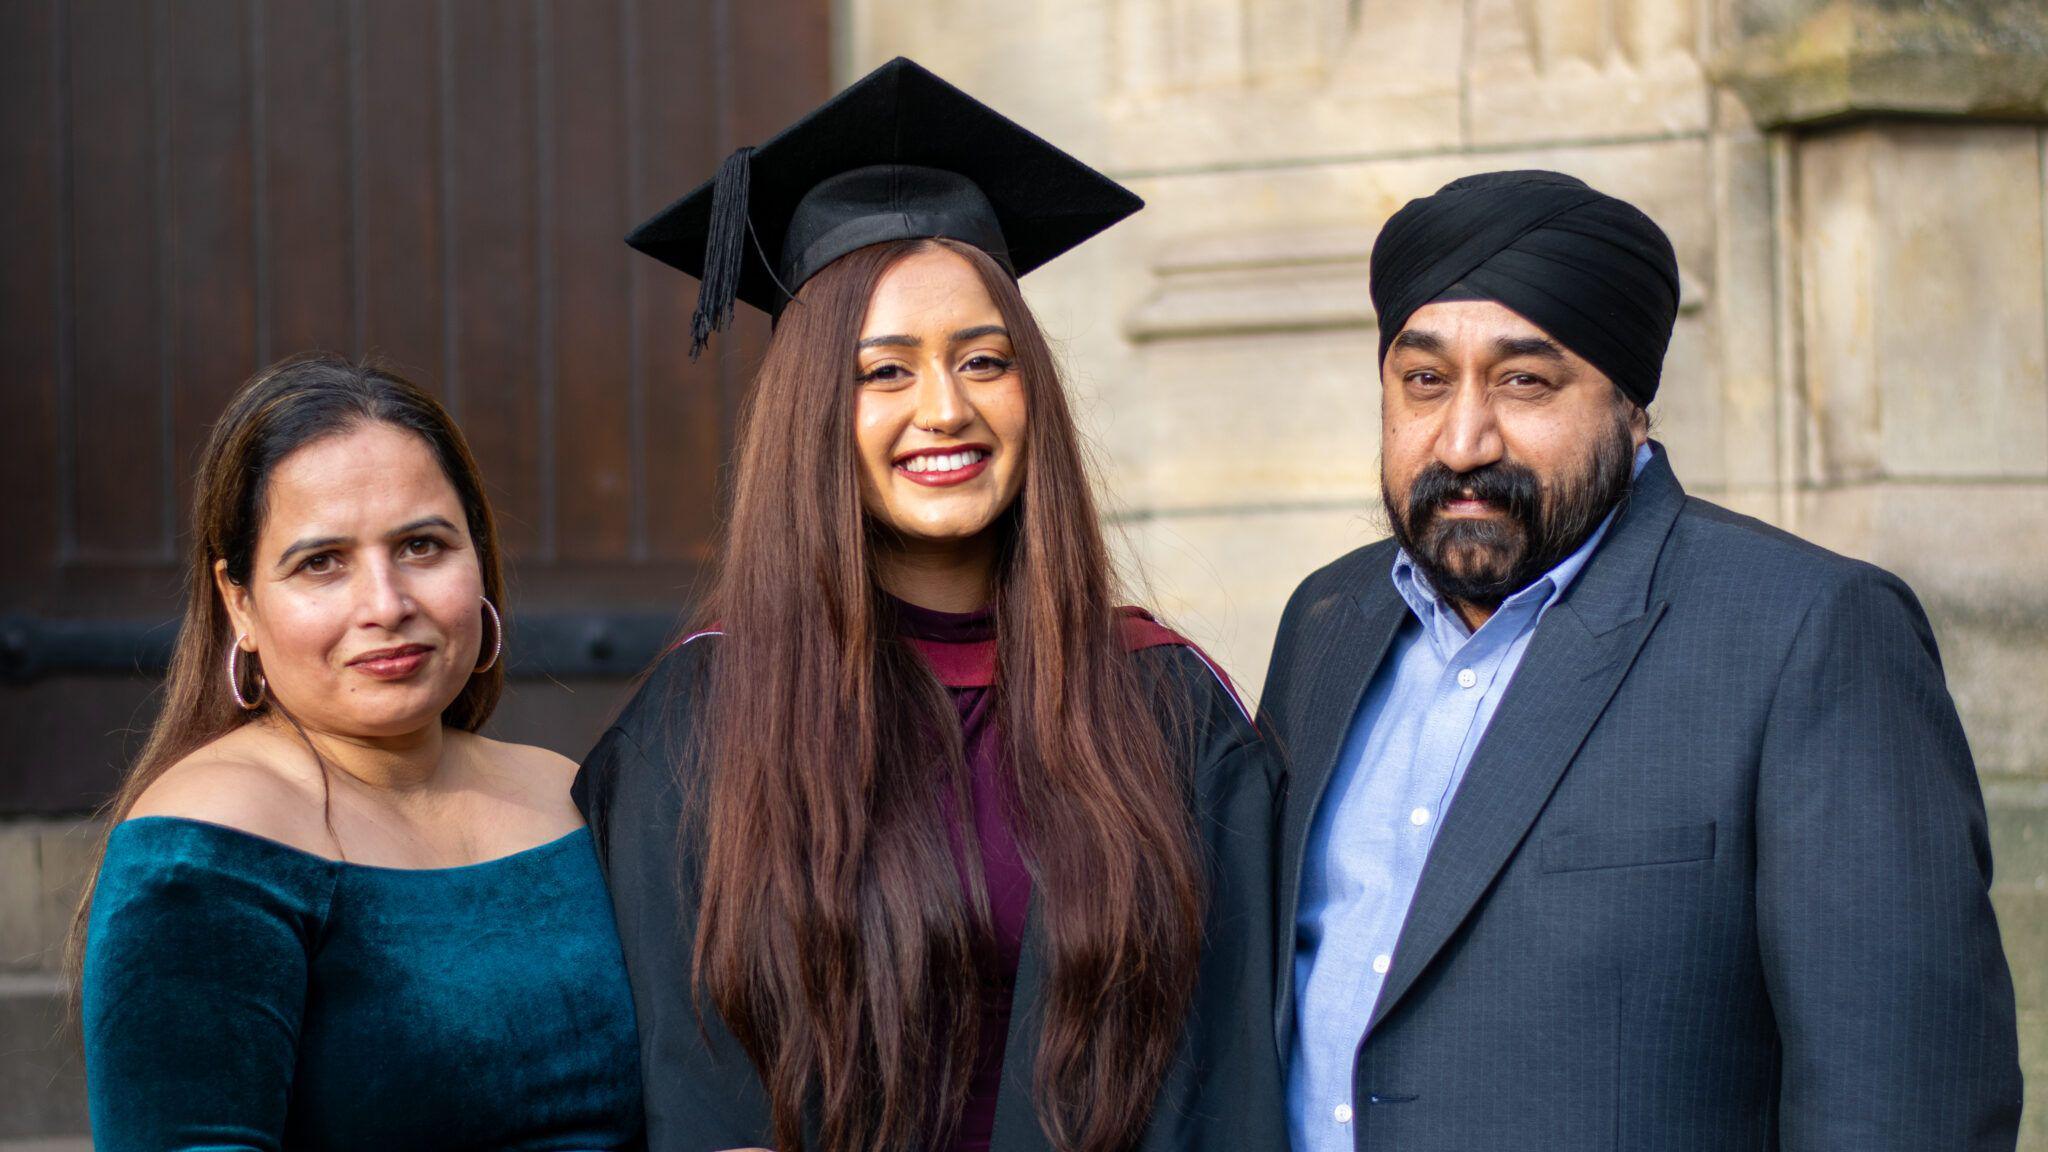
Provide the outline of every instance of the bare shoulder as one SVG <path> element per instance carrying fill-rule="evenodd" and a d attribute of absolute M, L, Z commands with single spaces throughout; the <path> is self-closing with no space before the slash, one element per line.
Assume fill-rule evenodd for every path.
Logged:
<path fill-rule="evenodd" d="M 218 738 L 170 766 L 138 798 L 127 817 L 161 816 L 203 821 L 271 839 L 316 855 L 334 854 L 324 818 L 324 799 L 317 765 L 305 749 L 252 725 Z"/>
<path fill-rule="evenodd" d="M 569 806 L 569 791 L 579 767 L 576 761 L 544 747 L 500 741 L 472 733 L 462 733 L 451 737 L 469 745 L 472 754 L 491 766 L 493 774 L 505 780 L 517 792 L 550 805 L 556 801 Z"/>
<path fill-rule="evenodd" d="M 456 738 L 470 743 L 477 754 L 502 767 L 524 774 L 529 774 L 547 783 L 562 782 L 565 786 L 579 768 L 577 762 L 544 747 L 500 741 L 472 733 L 464 733 Z"/>

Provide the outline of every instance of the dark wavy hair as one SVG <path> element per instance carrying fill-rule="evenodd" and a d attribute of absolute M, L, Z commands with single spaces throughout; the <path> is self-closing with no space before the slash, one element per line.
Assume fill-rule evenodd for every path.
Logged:
<path fill-rule="evenodd" d="M 959 722 L 944 688 L 896 632 L 874 565 L 886 537 L 862 510 L 854 446 L 855 349 L 871 296 L 886 270 L 910 254 L 941 246 L 971 262 L 1008 326 L 1027 398 L 1023 489 L 994 529 L 1002 534 L 993 578 L 998 650 L 997 704 L 1014 813 L 1040 907 L 1048 983 L 1032 1084 L 1040 1124 L 1062 1152 L 1111 1152 L 1136 1143 L 1182 1035 L 1197 972 L 1207 881 L 1191 822 L 1185 764 L 1170 748 L 1171 721 L 1147 690 L 1119 635 L 1112 574 L 1077 430 L 1049 347 L 1012 278 L 980 250 L 947 241 L 913 240 L 871 246 L 840 259 L 804 285 L 780 321 L 741 415 L 726 556 L 703 614 L 727 633 L 709 662 L 698 828 L 683 843 L 701 856 L 701 902 L 692 967 L 695 993 L 717 1010 L 766 1085 L 777 1148 L 803 1149 L 806 1110 L 814 1109 L 821 1152 L 891 1152 L 941 1141 L 959 1121 L 977 1050 L 979 973 L 993 951 L 987 898 L 969 825 L 966 884 L 951 854 L 938 788 L 966 789 Z"/>

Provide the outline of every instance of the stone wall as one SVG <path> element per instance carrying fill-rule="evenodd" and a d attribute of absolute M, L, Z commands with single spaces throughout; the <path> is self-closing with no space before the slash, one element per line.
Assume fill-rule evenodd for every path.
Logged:
<path fill-rule="evenodd" d="M 840 0 L 838 67 L 843 81 L 900 52 L 914 56 L 1141 191 L 1149 210 L 1028 281 L 1029 295 L 1063 348 L 1140 595 L 1202 641 L 1256 689 L 1285 596 L 1314 566 L 1384 534 L 1376 490 L 1377 390 L 1365 264 L 1378 227 L 1402 203 L 1468 171 L 1530 166 L 1563 169 L 1641 205 L 1667 228 L 1679 252 L 1686 300 L 1653 416 L 1689 489 L 1901 573 L 1927 603 L 1986 786 L 1998 872 L 1995 894 L 2019 994 L 2030 1104 L 2022 1148 L 2048 1152 L 2048 582 L 2036 577 L 2048 547 L 2048 5 L 2016 0 Z M 60 942 L 91 834 L 79 824 L 0 823 L 0 1151 L 61 1146 L 17 1140 L 84 1130 L 76 1051 L 61 1031 Z"/>
<path fill-rule="evenodd" d="M 842 0 L 840 79 L 908 53 L 1139 190 L 1149 207 L 1126 225 L 1031 277 L 1027 293 L 1064 349 L 1141 595 L 1211 648 L 1256 689 L 1287 593 L 1313 567 L 1386 532 L 1378 509 L 1376 329 L 1366 290 L 1367 257 L 1380 224 L 1405 201 L 1473 170 L 1558 168 L 1641 205 L 1667 229 L 1678 251 L 1685 299 L 1653 418 L 1688 489 L 1904 575 L 1928 607 L 1985 784 L 1997 864 L 1996 898 L 2018 988 L 2030 1101 L 2023 1147 L 2048 1152 L 2048 583 L 2035 575 L 2048 556 L 2048 164 L 2048 5 L 2015 0 Z"/>
<path fill-rule="evenodd" d="M 97 842 L 95 826 L 74 822 L 0 822 L 0 1152 L 80 1152 L 89 1147 L 81 1135 L 86 1132 L 82 1066 L 75 1035 L 67 1020 L 61 973 L 65 941 L 82 878 Z"/>

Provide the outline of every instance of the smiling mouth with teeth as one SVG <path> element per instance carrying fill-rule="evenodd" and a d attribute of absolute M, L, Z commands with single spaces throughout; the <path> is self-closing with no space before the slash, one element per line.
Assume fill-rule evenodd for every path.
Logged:
<path fill-rule="evenodd" d="M 924 454 L 914 456 L 898 464 L 899 468 L 914 475 L 935 475 L 963 471 L 988 459 L 992 454 L 984 450 L 970 448 L 948 453 Z"/>

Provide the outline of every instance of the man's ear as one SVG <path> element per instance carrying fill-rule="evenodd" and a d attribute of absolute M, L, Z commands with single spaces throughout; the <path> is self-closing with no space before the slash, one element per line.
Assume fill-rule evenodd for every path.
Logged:
<path fill-rule="evenodd" d="M 1651 421 L 1646 406 L 1637 403 L 1616 385 L 1615 394 L 1618 403 L 1626 409 L 1628 425 L 1630 430 L 1633 446 L 1639 448 L 1647 441 L 1651 426 Z"/>

